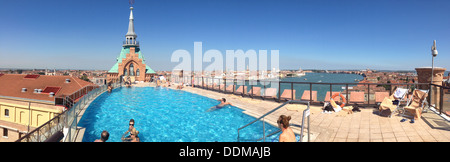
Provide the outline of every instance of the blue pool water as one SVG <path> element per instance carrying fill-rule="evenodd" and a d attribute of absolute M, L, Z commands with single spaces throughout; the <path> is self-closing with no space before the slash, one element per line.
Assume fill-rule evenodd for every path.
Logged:
<path fill-rule="evenodd" d="M 111 93 L 104 93 L 95 99 L 87 109 L 79 123 L 78 126 L 87 128 L 83 138 L 83 142 L 90 142 L 100 138 L 101 131 L 106 130 L 110 133 L 109 142 L 121 142 L 121 135 L 128 130 L 129 119 L 135 119 L 135 127 L 139 132 L 140 140 L 144 142 L 212 142 L 216 141 L 223 142 L 232 142 L 237 141 L 237 129 L 256 119 L 241 112 L 243 111 L 237 107 L 229 106 L 210 112 L 205 111 L 219 103 L 219 101 L 195 94 L 183 91 L 164 88 L 142 87 L 134 87 L 132 88 L 122 88 L 116 89 Z M 262 122 L 260 121 L 240 131 L 241 140 L 248 139 L 257 139 L 262 137 Z M 279 129 L 269 124 L 265 124 L 266 130 L 266 135 Z"/>

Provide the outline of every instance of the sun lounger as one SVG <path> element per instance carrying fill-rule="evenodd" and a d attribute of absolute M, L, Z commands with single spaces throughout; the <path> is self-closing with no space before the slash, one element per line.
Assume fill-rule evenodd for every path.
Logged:
<path fill-rule="evenodd" d="M 383 101 L 385 97 L 389 97 L 389 92 L 375 92 L 375 103 L 381 103 Z"/>
<path fill-rule="evenodd" d="M 303 93 L 302 98 L 301 96 L 301 100 L 306 101 L 310 101 L 310 99 L 313 101 L 317 101 L 317 91 L 312 91 L 312 97 L 310 97 L 311 93 L 309 90 L 305 90 Z"/>
<path fill-rule="evenodd" d="M 225 85 L 224 84 L 220 84 L 218 87 L 219 92 L 220 91 L 223 91 L 225 87 Z"/>
<path fill-rule="evenodd" d="M 252 87 L 252 88 L 249 92 L 250 95 L 253 96 L 261 96 L 261 87 Z"/>
<path fill-rule="evenodd" d="M 208 89 L 214 89 L 217 85 L 217 83 L 213 83 L 215 84 L 210 85 L 212 84 L 208 84 Z"/>
<path fill-rule="evenodd" d="M 239 86 L 237 90 L 236 89 L 235 94 L 247 94 L 247 86 Z M 243 87 L 245 88 L 242 88 Z"/>
<path fill-rule="evenodd" d="M 233 92 L 234 88 L 234 85 L 228 85 L 226 89 L 226 92 Z"/>
<path fill-rule="evenodd" d="M 327 91 L 324 99 L 325 102 L 329 102 L 330 100 L 330 96 L 331 98 L 330 93 L 330 91 Z M 340 98 L 339 93 L 341 92 L 333 92 L 332 95 L 336 95 L 335 99 L 334 97 L 333 100 L 336 101 L 340 101 Z"/>
<path fill-rule="evenodd" d="M 405 112 L 408 112 L 413 115 L 414 119 L 420 119 L 421 117 L 422 111 L 424 107 L 424 103 L 426 103 L 426 98 L 428 95 L 428 90 L 421 90 L 417 89 L 413 91 L 413 95 L 412 96 L 408 101 L 407 105 L 404 108 L 404 110 L 402 116 L 404 116 Z"/>
<path fill-rule="evenodd" d="M 380 115 L 385 111 L 389 111 L 389 115 L 387 116 L 391 117 L 394 112 L 398 111 L 400 104 L 401 101 L 405 101 L 406 96 L 408 91 L 408 89 L 400 88 L 396 88 L 396 89 L 392 95 L 384 98 L 379 107 Z M 394 100 L 397 100 L 400 101 L 395 104 L 393 102 Z"/>
<path fill-rule="evenodd" d="M 220 86 L 218 85 L 216 84 L 218 83 L 214 83 L 213 88 L 215 90 L 220 90 Z"/>
<path fill-rule="evenodd" d="M 280 97 L 280 100 L 295 100 L 296 97 L 295 96 L 296 90 L 285 89 Z"/>
<path fill-rule="evenodd" d="M 362 104 L 366 101 L 365 100 L 364 92 L 356 92 L 352 91 L 354 92 L 350 92 L 350 96 L 349 103 L 358 103 Z"/>
<path fill-rule="evenodd" d="M 277 96 L 277 89 L 275 88 L 266 88 L 264 94 L 263 93 L 263 98 L 276 98 Z"/>

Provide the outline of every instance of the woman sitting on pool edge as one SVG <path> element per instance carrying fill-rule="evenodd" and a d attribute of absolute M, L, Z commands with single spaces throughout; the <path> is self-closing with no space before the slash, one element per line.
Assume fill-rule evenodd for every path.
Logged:
<path fill-rule="evenodd" d="M 230 102 L 226 102 L 226 99 L 224 98 L 220 99 L 217 100 L 221 102 L 221 103 L 215 106 L 214 106 L 207 110 L 207 112 L 214 111 L 212 110 L 220 109 L 227 105 L 233 106 Z"/>
<path fill-rule="evenodd" d="M 279 142 L 296 142 L 296 138 L 294 133 L 292 129 L 289 126 L 289 120 L 292 118 L 289 116 L 281 115 L 277 121 L 279 127 L 282 131 L 282 132 L 279 137 Z"/>

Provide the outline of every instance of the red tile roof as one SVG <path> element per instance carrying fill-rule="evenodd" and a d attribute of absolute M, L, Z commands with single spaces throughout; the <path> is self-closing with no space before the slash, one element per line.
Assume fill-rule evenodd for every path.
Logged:
<path fill-rule="evenodd" d="M 69 76 L 48 76 L 44 75 L 36 76 L 31 76 L 36 78 L 34 79 L 29 79 L 30 75 L 27 79 L 25 77 L 29 75 L 17 74 L 4 74 L 0 79 L 0 96 L 14 97 L 30 99 L 38 100 L 51 101 L 53 102 L 55 97 L 63 95 L 69 95 L 87 86 L 95 86 L 95 84 L 73 77 Z M 35 88 L 44 90 L 40 93 L 34 93 Z M 55 92 L 54 97 L 49 97 L 49 92 Z M 22 92 L 22 88 L 26 88 L 28 90 L 26 92 Z M 66 83 L 66 79 L 70 79 L 70 83 Z"/>
<path fill-rule="evenodd" d="M 359 82 L 361 84 L 356 85 L 359 86 L 365 86 L 365 85 L 361 83 L 373 83 L 372 82 L 367 80 L 363 80 Z"/>

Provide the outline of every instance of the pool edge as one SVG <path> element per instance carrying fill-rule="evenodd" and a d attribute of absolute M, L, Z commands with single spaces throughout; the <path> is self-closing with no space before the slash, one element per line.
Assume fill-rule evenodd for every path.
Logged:
<path fill-rule="evenodd" d="M 78 125 L 84 114 L 86 110 L 90 105 L 93 101 L 95 101 L 98 97 L 106 92 L 107 94 L 107 91 L 100 93 L 97 95 L 83 107 L 80 111 L 77 116 L 77 127 L 75 135 L 75 141 L 73 142 L 82 142 L 84 136 L 85 130 L 85 128 L 83 127 L 78 126 Z"/>

